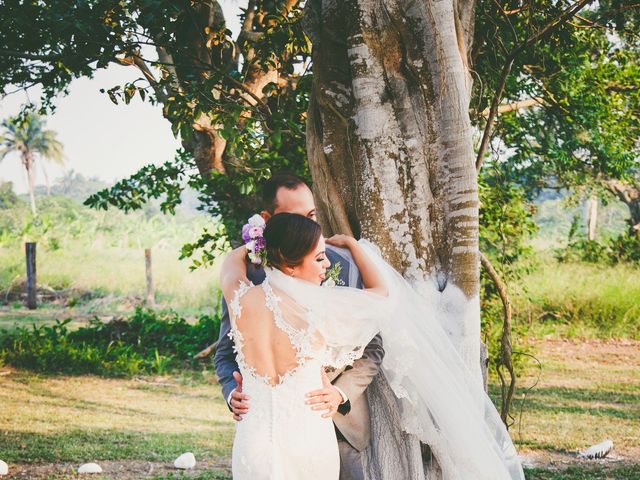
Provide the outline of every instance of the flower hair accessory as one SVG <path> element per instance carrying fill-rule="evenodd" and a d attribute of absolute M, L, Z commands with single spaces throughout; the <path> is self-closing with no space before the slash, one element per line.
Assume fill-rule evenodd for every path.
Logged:
<path fill-rule="evenodd" d="M 252 264 L 266 266 L 266 242 L 263 236 L 265 221 L 259 214 L 254 214 L 242 228 L 242 238 L 245 243 L 249 258 Z"/>

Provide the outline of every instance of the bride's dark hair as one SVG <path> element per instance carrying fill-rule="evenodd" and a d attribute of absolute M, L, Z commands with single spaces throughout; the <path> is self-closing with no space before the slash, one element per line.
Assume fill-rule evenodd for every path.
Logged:
<path fill-rule="evenodd" d="M 263 235 L 266 242 L 267 260 L 268 265 L 277 268 L 298 266 L 302 263 L 304 258 L 317 244 L 321 235 L 321 228 L 318 223 L 302 215 L 290 213 L 279 213 L 268 218 Z"/>

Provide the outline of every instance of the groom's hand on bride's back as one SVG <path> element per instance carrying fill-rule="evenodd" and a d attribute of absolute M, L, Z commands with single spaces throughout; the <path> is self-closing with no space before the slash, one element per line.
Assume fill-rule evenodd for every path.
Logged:
<path fill-rule="evenodd" d="M 309 392 L 305 396 L 307 399 L 305 403 L 311 406 L 311 409 L 317 411 L 327 411 L 320 416 L 323 418 L 329 418 L 336 414 L 340 405 L 346 401 L 339 389 L 332 385 L 323 368 L 321 372 L 323 388 Z"/>
<path fill-rule="evenodd" d="M 233 376 L 237 384 L 236 388 L 231 393 L 229 399 L 229 405 L 233 413 L 234 420 L 238 421 L 242 421 L 242 416 L 248 412 L 249 408 L 248 402 L 249 398 L 246 394 L 242 393 L 242 375 L 238 372 L 233 372 Z"/>

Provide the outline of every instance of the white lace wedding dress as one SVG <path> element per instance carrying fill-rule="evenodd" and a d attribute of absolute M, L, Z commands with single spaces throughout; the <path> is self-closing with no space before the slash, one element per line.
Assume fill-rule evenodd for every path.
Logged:
<path fill-rule="evenodd" d="M 339 476 L 339 455 L 332 418 L 321 418 L 321 412 L 311 410 L 305 402 L 305 393 L 322 388 L 321 373 L 322 364 L 316 347 L 314 352 L 308 332 L 298 331 L 283 320 L 278 300 L 267 278 L 261 285 L 253 288 L 261 288 L 276 327 L 286 333 L 297 358 L 298 366 L 284 373 L 277 380 L 258 374 L 255 367 L 248 364 L 243 352 L 243 337 L 235 322 L 241 314 L 241 299 L 251 286 L 243 283 L 237 291 L 231 306 L 231 336 L 234 340 L 239 368 L 243 378 L 243 390 L 250 398 L 250 410 L 237 425 L 232 457 L 233 480 L 297 480 L 302 479 L 337 480 Z"/>
<path fill-rule="evenodd" d="M 524 480 L 524 475 L 514 446 L 494 406 L 482 388 L 481 382 L 468 369 L 439 323 L 434 305 L 438 297 L 426 301 L 424 284 L 420 293 L 383 260 L 371 244 L 360 241 L 383 275 L 389 291 L 388 298 L 366 291 L 341 287 L 323 287 L 289 277 L 278 270 L 266 268 L 266 279 L 260 287 L 242 283 L 230 304 L 231 336 L 235 344 L 238 364 L 243 376 L 243 392 L 249 395 L 249 411 L 237 425 L 233 451 L 233 479 L 238 480 L 299 480 L 337 480 L 339 476 L 339 460 L 336 437 L 331 419 L 321 419 L 321 412 L 313 411 L 305 403 L 305 393 L 322 387 L 321 366 L 341 368 L 359 358 L 369 341 L 379 332 L 384 342 L 385 354 L 382 369 L 397 400 L 401 428 L 429 446 L 437 458 L 445 480 Z M 246 346 L 266 343 L 271 349 L 290 354 L 291 360 L 274 375 L 265 375 L 263 362 L 247 355 L 252 349 Z M 259 304 L 259 320 L 243 313 L 242 308 Z"/>

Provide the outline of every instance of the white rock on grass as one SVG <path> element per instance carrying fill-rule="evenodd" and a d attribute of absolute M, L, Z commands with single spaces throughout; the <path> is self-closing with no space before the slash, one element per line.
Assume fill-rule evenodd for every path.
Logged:
<path fill-rule="evenodd" d="M 580 452 L 579 456 L 583 458 L 590 459 L 597 459 L 606 457 L 610 452 L 613 448 L 613 441 L 608 439 L 600 443 L 592 446 L 583 452 Z"/>
<path fill-rule="evenodd" d="M 190 469 L 194 468 L 196 464 L 196 460 L 194 454 L 190 452 L 186 452 L 179 456 L 174 462 L 174 467 L 178 469 Z"/>
<path fill-rule="evenodd" d="M 1 460 L 0 461 L 0 476 L 3 476 L 8 474 L 8 464 L 5 462 Z"/>
<path fill-rule="evenodd" d="M 89 474 L 102 473 L 102 469 L 98 464 L 94 463 L 88 463 L 81 465 L 78 469 L 78 473 L 81 474 Z"/>

